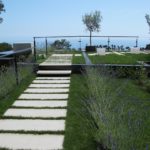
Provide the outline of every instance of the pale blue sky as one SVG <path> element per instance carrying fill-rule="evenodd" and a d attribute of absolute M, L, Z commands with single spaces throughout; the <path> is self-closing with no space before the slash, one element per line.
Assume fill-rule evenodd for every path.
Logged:
<path fill-rule="evenodd" d="M 101 25 L 101 32 L 93 34 L 98 35 L 138 35 L 144 37 L 148 37 L 149 29 L 145 19 L 145 15 L 146 13 L 150 14 L 150 0 L 2 0 L 5 5 L 6 12 L 0 15 L 5 19 L 1 25 L 0 23 L 0 42 L 7 41 L 15 41 L 32 40 L 33 36 L 60 35 L 89 35 L 85 28 L 82 22 L 82 16 L 86 13 L 96 10 L 101 11 L 103 18 Z"/>

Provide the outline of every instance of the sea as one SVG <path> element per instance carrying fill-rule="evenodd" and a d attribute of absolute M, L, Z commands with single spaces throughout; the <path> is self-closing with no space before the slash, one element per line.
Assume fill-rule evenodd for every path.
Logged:
<path fill-rule="evenodd" d="M 70 42 L 71 46 L 71 49 L 85 49 L 85 47 L 89 45 L 90 41 L 89 38 L 82 38 L 78 37 L 80 38 L 47 38 L 48 46 L 52 44 L 55 40 L 58 40 L 65 39 Z M 136 46 L 137 42 L 137 39 L 135 38 L 109 38 L 109 46 L 115 45 L 116 47 L 121 46 L 125 47 L 123 48 L 129 47 L 131 48 Z M 32 43 L 33 45 L 33 38 L 22 38 L 24 37 L 17 39 L 12 39 L 5 41 L 0 40 L 0 42 L 7 42 L 11 44 L 16 43 Z M 92 45 L 98 46 L 102 45 L 100 46 L 108 45 L 108 38 L 97 38 L 93 37 L 92 40 Z M 145 48 L 147 44 L 150 44 L 150 37 L 139 37 L 138 40 L 138 47 L 143 48 Z M 43 38 L 37 38 L 36 41 L 36 46 L 41 49 L 45 47 L 45 39 Z"/>

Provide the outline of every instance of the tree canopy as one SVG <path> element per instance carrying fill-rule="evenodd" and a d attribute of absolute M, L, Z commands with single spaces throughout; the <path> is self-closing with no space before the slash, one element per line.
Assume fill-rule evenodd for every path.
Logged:
<path fill-rule="evenodd" d="M 96 32 L 94 31 L 99 32 L 100 28 L 100 23 L 102 18 L 100 14 L 100 11 L 94 11 L 96 12 L 92 12 L 89 14 L 85 14 L 82 19 L 84 24 L 86 25 L 88 31 L 94 32 Z"/>
<path fill-rule="evenodd" d="M 3 2 L 0 0 L 0 14 L 4 11 L 5 11 Z M 3 20 L 0 16 L 0 24 Z"/>
<path fill-rule="evenodd" d="M 94 11 L 96 12 L 92 12 L 88 14 L 85 14 L 82 18 L 83 23 L 85 24 L 87 29 L 90 33 L 90 46 L 91 44 L 91 40 L 92 32 L 99 32 L 100 30 L 100 24 L 102 20 L 102 17 L 100 11 Z"/>
<path fill-rule="evenodd" d="M 147 22 L 149 26 L 149 31 L 150 29 L 150 15 L 146 14 L 145 17 Z"/>
<path fill-rule="evenodd" d="M 71 45 L 70 42 L 64 39 L 60 39 L 62 40 L 57 40 L 52 43 L 51 45 L 53 48 L 60 49 L 70 49 Z"/>
<path fill-rule="evenodd" d="M 0 52 L 5 51 L 12 50 L 13 49 L 11 44 L 7 43 L 0 43 Z"/>

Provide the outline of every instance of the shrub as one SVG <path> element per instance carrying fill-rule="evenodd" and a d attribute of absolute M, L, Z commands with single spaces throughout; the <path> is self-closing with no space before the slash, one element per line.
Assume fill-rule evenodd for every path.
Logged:
<path fill-rule="evenodd" d="M 127 83 L 126 79 L 124 83 L 118 79 L 114 77 L 109 75 L 105 69 L 98 70 L 91 68 L 87 70 L 87 75 L 85 75 L 87 89 L 88 89 L 86 97 L 82 101 L 84 115 L 83 119 L 87 119 L 87 126 L 93 135 L 95 140 L 100 146 L 103 145 L 103 148 L 107 149 L 116 150 L 144 150 L 148 141 L 146 138 L 148 133 L 144 131 L 148 126 L 145 121 L 148 120 L 148 114 L 145 110 L 142 104 L 141 106 L 141 101 L 134 97 L 127 96 L 124 91 L 127 87 L 128 81 Z"/>
<path fill-rule="evenodd" d="M 0 43 L 0 52 L 5 51 L 12 50 L 13 49 L 11 44 L 7 43 Z"/>
<path fill-rule="evenodd" d="M 145 49 L 148 50 L 150 50 L 150 44 L 147 44 Z"/>

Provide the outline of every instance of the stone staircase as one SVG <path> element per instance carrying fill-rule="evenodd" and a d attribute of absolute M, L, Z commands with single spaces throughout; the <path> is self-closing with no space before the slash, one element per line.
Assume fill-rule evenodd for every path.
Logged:
<path fill-rule="evenodd" d="M 0 149 L 4 148 L 7 149 L 21 149 L 26 150 L 24 149 L 49 150 L 59 150 L 63 149 L 63 145 L 65 129 L 65 120 L 67 113 L 67 103 L 70 83 L 71 67 L 71 63 L 72 55 L 68 54 L 54 54 L 48 58 L 45 62 L 39 65 L 39 70 L 37 73 L 37 77 L 29 86 L 18 98 L 14 103 L 11 108 L 8 109 L 0 120 Z"/>

